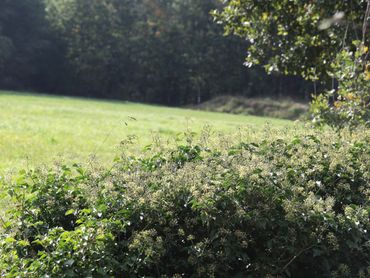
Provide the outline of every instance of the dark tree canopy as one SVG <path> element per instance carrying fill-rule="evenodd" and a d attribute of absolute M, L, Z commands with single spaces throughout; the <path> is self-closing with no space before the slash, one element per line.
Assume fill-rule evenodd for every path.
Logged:
<path fill-rule="evenodd" d="M 309 90 L 300 79 L 280 76 L 267 76 L 261 68 L 249 69 L 243 65 L 245 52 L 248 44 L 244 39 L 223 36 L 223 28 L 215 23 L 210 11 L 223 6 L 216 0 L 26 0 L 2 0 L 0 4 L 0 89 L 28 90 L 95 97 L 123 99 L 172 105 L 181 105 L 200 102 L 218 95 L 273 96 L 287 95 L 302 98 Z"/>
<path fill-rule="evenodd" d="M 63 52 L 58 44 L 56 39 L 50 31 L 45 17 L 43 4 L 41 0 L 2 0 L 0 3 L 0 86 L 3 88 L 13 88 L 17 89 L 30 88 L 36 90 L 52 91 L 58 83 L 58 81 L 61 77 L 61 68 L 63 56 Z"/>

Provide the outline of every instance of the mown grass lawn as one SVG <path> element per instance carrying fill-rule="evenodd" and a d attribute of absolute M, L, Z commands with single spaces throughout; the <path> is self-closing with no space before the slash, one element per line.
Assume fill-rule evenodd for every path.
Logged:
<path fill-rule="evenodd" d="M 0 172 L 31 168 L 44 165 L 57 161 L 68 163 L 88 161 L 93 154 L 100 162 L 111 162 L 120 151 L 120 142 L 132 134 L 138 137 L 134 144 L 138 151 L 151 142 L 158 136 L 172 140 L 178 135 L 189 130 L 199 133 L 205 125 L 210 125 L 214 131 L 228 133 L 234 132 L 239 128 L 248 128 L 262 131 L 267 122 L 276 127 L 282 128 L 291 126 L 293 122 L 268 118 L 233 115 L 147 105 L 124 102 L 95 100 L 87 99 L 15 93 L 1 91 L 0 96 Z"/>

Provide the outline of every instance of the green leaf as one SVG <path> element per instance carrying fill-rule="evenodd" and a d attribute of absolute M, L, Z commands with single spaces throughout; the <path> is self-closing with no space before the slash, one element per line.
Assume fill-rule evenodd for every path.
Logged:
<path fill-rule="evenodd" d="M 76 211 L 73 209 L 68 210 L 65 214 L 65 216 L 66 216 L 70 215 L 75 214 Z"/>

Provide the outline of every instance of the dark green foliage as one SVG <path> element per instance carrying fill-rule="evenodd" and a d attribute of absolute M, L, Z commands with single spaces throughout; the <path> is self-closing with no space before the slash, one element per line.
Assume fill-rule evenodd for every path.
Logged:
<path fill-rule="evenodd" d="M 58 87 L 59 89 L 63 88 L 63 67 L 65 63 L 63 60 L 64 54 L 62 45 L 57 38 L 51 31 L 45 17 L 43 0 L 2 0 L 0 3 L 0 88 L 11 89 L 29 89 L 53 92 Z"/>
<path fill-rule="evenodd" d="M 294 95 L 302 98 L 310 89 L 299 80 L 291 78 L 269 77 L 260 69 L 248 69 L 243 66 L 244 54 L 247 42 L 239 38 L 224 37 L 222 27 L 214 23 L 210 11 L 219 6 L 217 0 L 84 0 L 21 0 L 17 1 L 3 0 L 0 4 L 0 89 L 27 90 L 94 97 L 121 99 L 170 105 L 179 105 L 199 103 L 217 95 L 230 94 L 250 96 L 263 95 Z"/>
<path fill-rule="evenodd" d="M 2 235 L 0 259 L 0 273 L 7 277 L 39 277 L 45 275 L 52 277 L 237 277 L 366 277 L 370 274 L 369 217 L 370 152 L 368 131 L 363 133 L 344 138 L 308 135 L 286 140 L 273 139 L 254 143 L 244 142 L 224 150 L 191 144 L 180 146 L 174 150 L 163 150 L 146 158 L 121 158 L 110 171 L 86 171 L 77 166 L 56 171 L 23 173 L 10 188 L 17 205 L 10 213 Z"/>
<path fill-rule="evenodd" d="M 247 69 L 242 66 L 244 41 L 233 38 L 224 38 L 220 27 L 215 24 L 209 14 L 210 10 L 216 7 L 216 1 L 191 0 L 185 1 L 172 0 L 162 1 L 142 1 L 93 0 L 71 1 L 47 0 L 47 8 L 49 21 L 68 46 L 67 56 L 78 79 L 76 86 L 81 93 L 96 96 L 117 98 L 174 105 L 179 105 L 199 102 L 213 95 L 228 93 L 248 93 L 260 90 L 267 90 L 262 83 L 254 82 L 260 77 L 249 75 Z"/>

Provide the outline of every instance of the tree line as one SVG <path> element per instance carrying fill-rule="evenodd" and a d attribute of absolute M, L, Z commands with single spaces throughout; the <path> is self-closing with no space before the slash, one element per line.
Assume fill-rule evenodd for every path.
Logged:
<path fill-rule="evenodd" d="M 198 103 L 219 95 L 240 95 L 249 97 L 262 96 L 288 96 L 298 98 L 303 98 L 312 91 L 312 85 L 304 82 L 300 78 L 282 76 L 278 74 L 267 75 L 262 67 L 249 68 L 244 65 L 246 48 L 251 45 L 245 39 L 231 36 L 225 37 L 223 27 L 217 24 L 209 12 L 223 7 L 219 0 L 16 0 L 2 0 L 0 4 L 0 89 L 40 91 L 51 93 L 129 100 L 170 105 L 182 105 Z"/>

